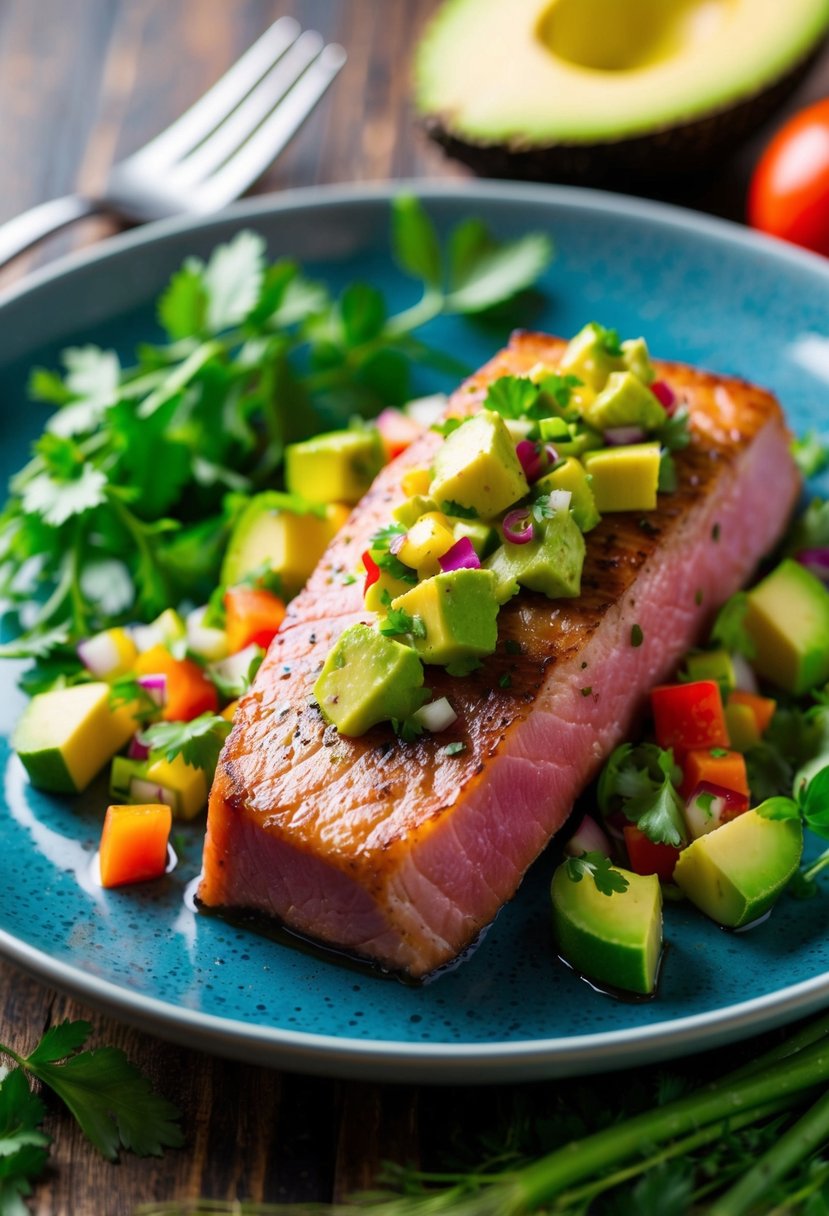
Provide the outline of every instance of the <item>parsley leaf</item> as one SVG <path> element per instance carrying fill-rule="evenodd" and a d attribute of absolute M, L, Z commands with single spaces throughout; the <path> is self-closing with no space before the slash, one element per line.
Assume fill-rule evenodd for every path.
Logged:
<path fill-rule="evenodd" d="M 675 764 L 672 751 L 647 743 L 636 746 L 626 742 L 614 750 L 601 772 L 597 789 L 597 799 L 603 815 L 619 810 L 654 842 L 679 846 L 687 836 L 683 814 L 683 803 L 677 788 L 682 779 L 681 769 Z"/>
<path fill-rule="evenodd" d="M 382 527 L 375 532 L 370 539 L 369 544 L 370 551 L 387 551 L 391 543 L 398 537 L 405 535 L 407 530 L 402 524 L 390 524 Z"/>
<path fill-rule="evenodd" d="M 417 615 L 411 615 L 403 610 L 387 606 L 385 619 L 381 621 L 378 627 L 381 634 L 391 637 L 402 635 L 409 635 L 421 639 L 426 637 L 426 628 L 423 619 Z"/>
<path fill-rule="evenodd" d="M 672 416 L 666 419 L 654 433 L 663 448 L 670 453 L 686 448 L 690 442 L 690 416 L 686 407 L 679 407 Z"/>
<path fill-rule="evenodd" d="M 231 729 L 231 723 L 219 715 L 206 712 L 188 722 L 163 722 L 155 723 L 141 733 L 141 741 L 150 748 L 151 758 L 162 757 L 170 762 L 179 756 L 187 763 L 212 775 L 215 770 L 221 749 Z"/>
<path fill-rule="evenodd" d="M 529 416 L 529 411 L 541 395 L 539 386 L 529 378 L 509 375 L 499 378 L 490 384 L 482 408 L 498 413 L 506 419 L 519 419 Z"/>
<path fill-rule="evenodd" d="M 610 897 L 615 891 L 621 893 L 628 889 L 629 883 L 623 874 L 613 866 L 609 858 L 599 852 L 585 852 L 579 856 L 568 858 L 565 864 L 568 876 L 572 882 L 580 882 L 586 876 L 592 878 L 598 892 Z"/>
<path fill-rule="evenodd" d="M 756 649 L 753 641 L 745 628 L 745 617 L 748 606 L 747 594 L 741 591 L 729 598 L 719 610 L 711 631 L 712 642 L 717 642 L 731 652 L 740 654 L 749 660 L 755 657 Z"/>
<path fill-rule="evenodd" d="M 12 1077 L 23 1078 L 24 1072 L 34 1076 L 58 1095 L 73 1114 L 86 1135 L 107 1160 L 117 1160 L 119 1149 L 127 1149 L 141 1155 L 160 1155 L 164 1148 L 180 1146 L 184 1140 L 178 1124 L 181 1115 L 173 1105 L 153 1092 L 148 1080 L 131 1065 L 122 1051 L 111 1047 L 82 1051 L 91 1029 L 87 1022 L 64 1022 L 48 1030 L 34 1051 L 24 1058 L 0 1043 L 0 1051 L 12 1057 L 20 1068 L 7 1076 L 0 1087 L 0 1135 L 12 1104 L 18 1123 L 30 1135 L 43 1110 L 37 1099 L 27 1100 L 19 1080 L 12 1082 L 12 1090 L 5 1089 Z M 39 1145 L 48 1143 L 44 1136 Z M 38 1143 L 30 1138 L 29 1145 Z"/>
<path fill-rule="evenodd" d="M 800 472 L 807 479 L 816 476 L 829 465 L 829 448 L 816 431 L 810 430 L 804 436 L 795 438 L 792 442 L 791 447 L 792 454 Z"/>

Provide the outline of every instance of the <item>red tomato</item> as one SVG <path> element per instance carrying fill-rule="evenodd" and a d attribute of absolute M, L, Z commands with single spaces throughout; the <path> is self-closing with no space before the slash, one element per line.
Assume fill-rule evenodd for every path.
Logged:
<path fill-rule="evenodd" d="M 795 114 L 773 137 L 756 167 L 750 186 L 748 201 L 748 218 L 752 226 L 780 238 L 829 256 L 829 99 L 825 99 Z"/>

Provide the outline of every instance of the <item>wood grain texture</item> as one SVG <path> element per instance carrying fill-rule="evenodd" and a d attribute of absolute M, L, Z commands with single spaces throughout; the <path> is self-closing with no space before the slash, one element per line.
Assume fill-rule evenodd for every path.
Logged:
<path fill-rule="evenodd" d="M 409 100 L 411 49 L 436 0 L 36 0 L 3 0 L 0 11 L 0 222 L 34 204 L 78 188 L 93 191 L 105 180 L 110 163 L 139 147 L 198 97 L 274 18 L 286 12 L 347 47 L 349 62 L 334 88 L 257 188 L 264 191 L 325 182 L 467 174 L 426 141 L 414 123 Z M 36 1216 L 128 1216 L 140 1201 L 205 1196 L 279 1201 L 339 1198 L 373 1183 L 382 1160 L 417 1161 L 421 1143 L 461 1142 L 482 1111 L 477 1092 L 441 1092 L 295 1076 L 226 1061 L 183 1049 L 119 1024 L 47 988 L 0 961 L 0 1038 L 14 1048 L 27 1050 L 54 1020 L 85 1017 L 93 1023 L 93 1042 L 120 1045 L 182 1109 L 187 1146 L 158 1160 L 127 1158 L 115 1167 L 96 1156 L 60 1105 L 50 1102 L 46 1128 L 54 1138 L 50 1167 L 31 1201 Z M 739 219 L 747 176 L 762 134 L 713 181 L 702 182 L 684 201 Z M 55 237 L 0 274 L 0 287 L 67 251 L 99 238 L 115 228 L 111 221 L 94 219 Z M 825 56 L 788 108 L 829 92 L 829 56 Z M 520 1103 L 523 1089 L 488 1090 L 487 1107 Z"/>

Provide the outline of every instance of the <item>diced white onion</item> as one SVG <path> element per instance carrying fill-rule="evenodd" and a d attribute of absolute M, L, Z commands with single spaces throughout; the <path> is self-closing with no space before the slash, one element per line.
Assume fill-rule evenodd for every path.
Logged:
<path fill-rule="evenodd" d="M 156 624 L 138 624 L 130 627 L 129 632 L 139 653 L 143 653 L 157 645 L 163 645 L 166 639 L 163 630 Z"/>
<path fill-rule="evenodd" d="M 129 793 L 131 804 L 138 805 L 149 805 L 163 803 L 175 810 L 178 801 L 176 793 L 158 784 L 141 778 L 133 777 L 130 782 Z"/>
<path fill-rule="evenodd" d="M 556 512 L 569 510 L 572 496 L 571 491 L 559 489 L 551 492 L 549 496 L 551 509 Z"/>
<path fill-rule="evenodd" d="M 103 632 L 80 642 L 77 646 L 77 653 L 85 667 L 94 675 L 99 678 L 105 678 L 121 665 L 121 655 L 115 639 L 108 632 Z"/>
<path fill-rule="evenodd" d="M 262 653 L 262 649 L 255 643 L 252 643 L 242 650 L 220 661 L 210 664 L 208 668 L 208 675 L 216 675 L 229 683 L 241 682 L 246 678 L 253 662 Z"/>
<path fill-rule="evenodd" d="M 427 429 L 440 420 L 448 403 L 448 397 L 444 394 L 435 394 L 412 400 L 405 405 L 404 412 L 418 424 Z"/>
<path fill-rule="evenodd" d="M 607 835 L 591 816 L 585 815 L 581 823 L 565 845 L 565 853 L 571 856 L 580 856 L 584 853 L 591 852 L 598 852 L 610 858 L 612 850 Z"/>
<path fill-rule="evenodd" d="M 444 697 L 427 704 L 417 710 L 413 716 L 416 721 L 431 733 L 438 733 L 448 728 L 457 720 L 457 715 L 448 699 Z"/>
<path fill-rule="evenodd" d="M 203 622 L 207 611 L 207 606 L 202 606 L 192 611 L 186 618 L 186 634 L 188 649 L 210 662 L 226 658 L 228 651 L 228 645 L 226 631 L 212 626 L 205 626 Z"/>
<path fill-rule="evenodd" d="M 756 694 L 758 690 L 758 684 L 754 671 L 746 658 L 739 654 L 732 654 L 731 659 L 736 681 L 736 688 L 740 691 Z"/>
<path fill-rule="evenodd" d="M 713 831 L 721 826 L 723 813 L 726 805 L 724 798 L 708 793 L 697 791 L 686 801 L 684 809 L 684 818 L 692 838 L 696 839 Z M 705 802 L 700 801 L 701 797 L 705 797 Z"/>

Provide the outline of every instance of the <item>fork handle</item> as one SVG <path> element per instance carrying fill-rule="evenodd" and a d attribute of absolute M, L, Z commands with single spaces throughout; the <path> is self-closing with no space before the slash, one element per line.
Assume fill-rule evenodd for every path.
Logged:
<path fill-rule="evenodd" d="M 19 254 L 45 237 L 69 225 L 78 220 L 96 213 L 100 210 L 100 206 L 95 200 L 76 195 L 69 195 L 36 206 L 0 226 L 0 268 Z"/>

